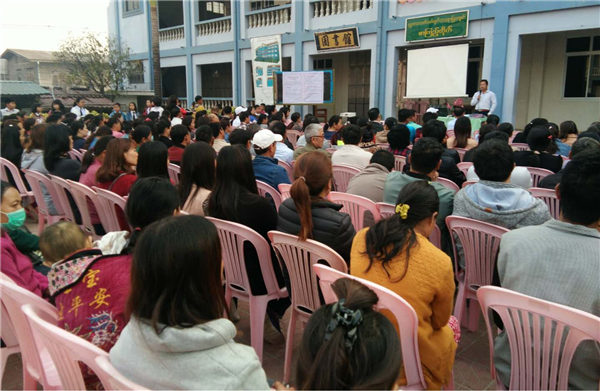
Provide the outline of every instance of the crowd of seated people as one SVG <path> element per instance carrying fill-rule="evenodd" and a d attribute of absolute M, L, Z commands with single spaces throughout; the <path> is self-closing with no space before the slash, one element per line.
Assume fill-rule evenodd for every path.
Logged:
<path fill-rule="evenodd" d="M 408 301 L 418 317 L 418 346 L 425 383 L 430 390 L 450 386 L 460 332 L 459 321 L 452 316 L 455 298 L 454 262 L 464 269 L 461 251 L 455 259 L 445 217 L 454 215 L 506 227 L 497 259 L 495 285 L 598 315 L 598 277 L 600 273 L 600 124 L 594 123 L 581 134 L 572 120 L 555 125 L 540 117 L 533 120 L 515 135 L 515 126 L 491 114 L 477 131 L 463 111 L 456 109 L 447 128 L 433 109 L 424 114 L 419 126 L 414 110 L 404 109 L 383 121 L 379 109 L 371 108 L 366 118 L 345 119 L 335 115 L 324 125 L 316 117 L 263 105 L 205 109 L 199 96 L 188 112 L 174 99 L 164 108 L 160 99 L 153 99 L 141 114 L 133 103 L 126 114 L 116 105 L 108 119 L 88 113 L 80 101 L 69 114 L 59 100 L 46 117 L 32 114 L 32 119 L 4 116 L 1 130 L 2 156 L 20 169 L 37 171 L 110 191 L 127 199 L 124 213 L 117 211 L 122 239 L 105 248 L 102 241 L 116 233 L 104 230 L 99 213 L 91 203 L 88 209 L 98 242 L 80 229 L 81 218 L 47 225 L 39 237 L 24 226 L 33 201 L 23 199 L 12 176 L 1 184 L 2 272 L 20 286 L 55 305 L 59 315 L 58 325 L 110 353 L 110 361 L 119 372 L 141 386 L 154 389 L 282 389 L 286 386 L 269 381 L 253 348 L 237 342 L 235 305 L 224 302 L 222 244 L 215 226 L 205 216 L 239 223 L 257 232 L 269 243 L 268 232 L 275 230 L 324 244 L 342 256 L 350 274 L 389 289 Z M 396 320 L 373 309 L 379 298 L 370 288 L 345 277 L 331 285 L 338 299 L 315 310 L 305 327 L 296 356 L 293 385 L 300 389 L 395 389 L 406 384 Z M 334 189 L 334 165 L 354 166 L 359 172 L 349 181 L 347 193 L 392 205 L 394 214 L 356 229 L 349 212 L 329 197 Z M 576 352 L 569 378 L 569 388 L 597 388 L 600 371 L 600 349 L 587 341 Z M 252 296 L 267 294 L 257 249 L 245 242 L 242 255 Z M 529 192 L 532 182 L 527 166 L 552 170 L 537 186 L 554 190 L 560 203 L 559 218 L 553 218 L 546 203 Z M 509 386 L 511 362 L 509 343 L 502 328 L 495 341 L 494 363 L 501 383 Z M 264 324 L 283 337 L 281 321 L 290 308 L 291 298 L 270 300 Z M 289 197 L 279 204 L 259 194 L 257 179 L 278 190 L 279 185 L 289 185 Z M 289 272 L 272 249 L 272 260 L 277 284 L 291 292 Z M 169 175 L 169 162 L 181 167 L 177 182 Z M 428 239 L 438 227 L 441 232 L 440 249 Z M 95 374 L 84 372 L 87 387 L 97 387 Z M 285 135 L 290 129 L 302 133 L 294 145 Z M 394 168 L 399 156 L 407 160 L 403 172 Z M 68 155 L 73 150 L 83 150 L 81 162 Z M 56 202 L 46 189 L 42 195 L 49 206 Z M 461 162 L 472 162 L 466 176 L 459 167 Z M 290 177 L 280 160 L 294 167 Z M 515 141 L 527 144 L 529 150 L 512 146 Z M 69 202 L 75 216 L 79 213 L 75 202 Z M 458 191 L 438 178 L 454 182 Z"/>

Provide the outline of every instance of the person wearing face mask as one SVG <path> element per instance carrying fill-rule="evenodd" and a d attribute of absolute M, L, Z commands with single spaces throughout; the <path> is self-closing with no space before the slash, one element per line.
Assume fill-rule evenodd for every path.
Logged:
<path fill-rule="evenodd" d="M 6 182 L 1 182 L 1 208 L 0 212 L 1 232 L 0 242 L 1 256 L 0 271 L 13 280 L 15 283 L 41 297 L 47 296 L 48 281 L 45 275 L 35 270 L 31 261 L 28 257 L 19 250 L 9 234 L 10 231 L 16 230 L 23 226 L 26 216 L 25 211 L 21 203 L 21 197 L 16 188 Z"/>

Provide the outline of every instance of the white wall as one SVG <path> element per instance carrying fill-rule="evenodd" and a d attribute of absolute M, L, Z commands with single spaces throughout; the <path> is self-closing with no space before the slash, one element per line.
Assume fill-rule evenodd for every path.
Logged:
<path fill-rule="evenodd" d="M 503 99 L 503 111 L 501 115 L 502 120 L 514 122 L 516 117 L 519 85 L 519 72 L 521 61 L 521 56 L 527 56 L 522 47 L 522 36 L 527 34 L 546 33 L 590 29 L 597 29 L 599 24 L 600 6 L 594 6 L 546 12 L 513 16 L 509 20 L 509 33 L 507 49 L 507 58 L 505 70 L 505 78 L 504 95 L 498 99 Z M 598 121 L 598 108 L 600 104 L 600 99 L 585 99 L 581 101 L 571 98 L 562 98 L 562 86 L 559 92 L 556 88 L 552 89 L 551 85 L 562 84 L 564 75 L 559 72 L 554 72 L 552 78 L 547 79 L 548 86 L 544 93 L 544 98 L 549 106 L 548 112 L 556 116 L 560 114 L 554 110 L 564 110 L 564 115 L 574 120 L 578 112 L 586 116 L 578 121 L 585 122 L 594 112 Z M 560 42 L 551 41 L 547 46 L 553 54 L 552 61 L 560 64 L 564 64 L 564 46 L 559 52 Z M 516 127 L 523 127 L 522 123 L 516 123 Z M 558 64 L 553 64 L 552 69 Z"/>
<path fill-rule="evenodd" d="M 390 17 L 397 16 L 403 17 L 412 16 L 434 14 L 456 10 L 464 9 L 470 7 L 480 5 L 484 2 L 480 0 L 471 0 L 457 1 L 439 0 L 435 1 L 425 0 L 410 3 L 409 2 L 401 3 L 398 1 L 394 2 L 390 2 Z M 496 2 L 494 0 L 485 0 L 487 4 Z"/>
<path fill-rule="evenodd" d="M 130 49 L 132 54 L 139 53 L 143 53 L 148 51 L 148 32 L 146 8 L 145 2 L 139 2 L 143 12 L 140 14 L 124 17 L 123 12 L 122 2 L 113 1 L 110 6 L 119 6 L 121 41 L 126 44 Z M 114 13 L 112 17 L 114 18 Z"/>

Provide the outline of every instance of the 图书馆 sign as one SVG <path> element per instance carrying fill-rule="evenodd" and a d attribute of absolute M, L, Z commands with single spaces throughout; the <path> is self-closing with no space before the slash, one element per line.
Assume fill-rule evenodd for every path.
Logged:
<path fill-rule="evenodd" d="M 360 47 L 359 37 L 357 27 L 325 32 L 318 32 L 314 33 L 315 40 L 317 51 L 323 51 L 336 50 Z"/>
<path fill-rule="evenodd" d="M 407 42 L 443 39 L 447 38 L 466 37 L 468 33 L 469 10 L 456 12 L 406 19 L 405 34 L 405 39 Z"/>

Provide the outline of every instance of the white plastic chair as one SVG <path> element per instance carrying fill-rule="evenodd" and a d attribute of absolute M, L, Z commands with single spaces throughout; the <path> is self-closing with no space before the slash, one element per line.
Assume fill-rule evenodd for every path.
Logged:
<path fill-rule="evenodd" d="M 407 386 L 402 386 L 402 389 L 426 389 L 427 387 L 423 374 L 422 369 L 418 345 L 418 319 L 415 311 L 409 303 L 396 293 L 384 287 L 367 280 L 346 274 L 321 264 L 315 264 L 312 266 L 315 273 L 319 278 L 319 284 L 325 300 L 327 304 L 339 301 L 331 287 L 334 282 L 341 278 L 348 278 L 359 282 L 374 291 L 377 295 L 379 300 L 375 307 L 378 310 L 389 310 L 395 318 L 398 325 L 401 348 L 404 370 L 407 382 Z"/>
<path fill-rule="evenodd" d="M 569 371 L 575 351 L 581 342 L 591 340 L 600 343 L 600 318 L 591 314 L 574 308 L 529 296 L 502 288 L 490 286 L 482 286 L 477 292 L 477 297 L 484 315 L 490 349 L 490 368 L 492 377 L 497 381 L 498 389 L 505 388 L 496 375 L 494 363 L 494 339 L 497 334 L 492 332 L 489 311 L 494 310 L 502 320 L 510 349 L 511 361 L 511 368 L 509 389 L 567 390 Z"/>
<path fill-rule="evenodd" d="M 289 381 L 294 343 L 294 335 L 296 328 L 296 323 L 298 319 L 304 326 L 315 310 L 321 306 L 317 281 L 312 265 L 321 260 L 325 261 L 333 268 L 347 274 L 347 266 L 343 258 L 332 249 L 321 243 L 311 240 L 301 241 L 297 236 L 271 230 L 268 235 L 279 261 L 286 265 L 290 280 L 292 305 L 290 309 L 291 313 L 287 332 L 283 382 Z"/>
<path fill-rule="evenodd" d="M 274 271 L 269 244 L 259 233 L 244 225 L 211 217 L 207 217 L 216 227 L 220 238 L 225 275 L 225 300 L 229 306 L 233 297 L 249 302 L 251 337 L 251 343 L 262 363 L 263 351 L 264 320 L 268 302 L 272 300 L 289 297 L 286 287 L 280 288 Z M 255 248 L 259 261 L 263 279 L 267 293 L 256 297 L 252 293 L 244 259 L 244 245 L 247 241 Z"/>
<path fill-rule="evenodd" d="M 340 165 L 333 165 L 332 167 L 333 177 L 335 185 L 335 190 L 339 192 L 346 192 L 350 179 L 360 172 L 358 168 L 351 166 L 339 164 Z"/>

